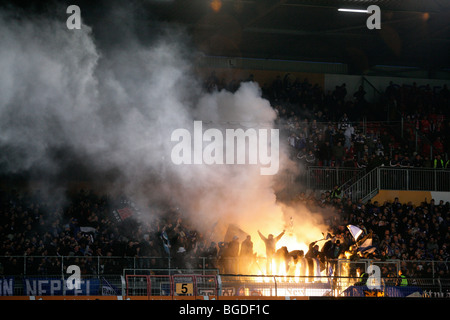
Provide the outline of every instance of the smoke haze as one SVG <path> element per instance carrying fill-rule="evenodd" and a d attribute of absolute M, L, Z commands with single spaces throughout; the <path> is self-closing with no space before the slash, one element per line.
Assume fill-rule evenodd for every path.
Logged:
<path fill-rule="evenodd" d="M 142 35 L 135 32 L 140 27 L 136 7 L 109 7 L 92 27 L 83 23 L 81 30 L 67 30 L 65 16 L 28 15 L 19 19 L 13 10 L 0 10 L 0 123 L 0 163 L 3 173 L 33 172 L 36 178 L 46 181 L 49 187 L 64 188 L 68 173 L 82 180 L 85 176 L 110 178 L 107 192 L 123 192 L 133 196 L 140 203 L 165 200 L 176 202 L 202 232 L 211 227 L 236 223 L 249 233 L 254 234 L 258 228 L 264 233 L 280 233 L 287 225 L 286 217 L 293 216 L 277 204 L 274 191 L 275 177 L 261 176 L 259 171 L 236 165 L 210 166 L 206 165 L 176 166 L 170 162 L 170 151 L 174 144 L 170 140 L 172 131 L 177 128 L 191 129 L 195 120 L 211 121 L 216 128 L 226 128 L 228 121 L 272 125 L 276 115 L 269 102 L 261 97 L 261 91 L 256 83 L 243 83 L 237 92 L 204 92 L 200 81 L 194 71 L 194 63 L 198 53 L 193 50 L 183 29 L 176 26 L 159 25 L 155 34 L 144 30 Z M 291 166 L 281 148 L 280 153 L 280 171 Z M 217 227 L 217 232 L 223 236 L 224 230 Z M 316 240 L 317 232 L 309 240 Z M 148 35 L 146 43 L 141 40 Z"/>

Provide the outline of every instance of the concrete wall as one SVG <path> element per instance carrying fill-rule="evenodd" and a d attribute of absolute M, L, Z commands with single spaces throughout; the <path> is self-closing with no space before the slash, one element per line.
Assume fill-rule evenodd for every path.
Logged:
<path fill-rule="evenodd" d="M 393 202 L 396 197 L 398 197 L 401 203 L 405 203 L 412 202 L 413 205 L 418 206 L 425 201 L 429 203 L 431 199 L 434 199 L 437 205 L 441 199 L 445 202 L 450 202 L 450 192 L 445 192 L 423 191 L 416 191 L 394 190 L 380 190 L 380 192 L 372 199 L 372 203 L 377 200 L 381 205 L 386 201 Z"/>

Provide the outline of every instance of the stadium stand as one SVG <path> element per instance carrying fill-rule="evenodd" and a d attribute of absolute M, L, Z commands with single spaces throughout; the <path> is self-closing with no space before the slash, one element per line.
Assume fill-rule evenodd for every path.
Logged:
<path fill-rule="evenodd" d="M 200 269 L 216 268 L 225 273 L 233 273 L 224 262 L 228 256 L 227 243 L 209 242 L 185 220 L 183 214 L 169 207 L 151 223 L 138 223 L 132 218 L 119 221 L 112 212 L 117 199 L 82 189 L 66 203 L 62 204 L 34 193 L 11 190 L 0 192 L 0 276 L 46 275 L 60 274 L 72 261 L 80 266 L 82 275 L 96 274 L 103 275 L 121 274 L 124 268 L 152 269 L 158 270 L 170 267 L 176 269 Z M 292 82 L 286 76 L 277 78 L 270 88 L 265 88 L 263 93 L 271 102 L 279 116 L 277 120 L 292 151 L 292 158 L 305 166 L 366 168 L 367 172 L 376 166 L 426 167 L 444 170 L 448 168 L 448 117 L 443 112 L 450 102 L 447 87 L 435 93 L 426 87 L 389 86 L 386 90 L 386 99 L 396 99 L 400 110 L 410 110 L 401 114 L 406 120 L 404 142 L 387 123 L 374 120 L 362 130 L 360 123 L 362 115 L 353 113 L 355 103 L 366 103 L 360 90 L 347 101 L 344 84 L 331 93 L 325 93 L 316 85 L 297 79 Z M 448 264 L 450 232 L 450 203 L 435 198 L 417 205 L 397 201 L 384 203 L 353 201 L 344 194 L 338 196 L 331 189 L 316 193 L 295 195 L 290 201 L 300 202 L 313 212 L 330 211 L 334 212 L 327 221 L 330 233 L 340 240 L 341 248 L 334 258 L 343 258 L 355 242 L 346 225 L 354 225 L 362 227 L 365 234 L 372 234 L 376 251 L 354 259 L 399 260 L 407 278 L 449 279 L 450 273 Z M 431 161 L 426 150 L 413 150 L 414 130 L 420 131 L 424 138 L 433 141 L 433 156 L 440 156 L 443 161 Z M 217 90 L 224 86 L 209 79 L 205 84 L 206 90 Z M 396 277 L 393 268 L 382 267 L 382 277 Z M 60 257 L 67 257 L 67 262 L 62 266 Z M 226 88 L 231 91 L 236 84 L 230 83 Z"/>

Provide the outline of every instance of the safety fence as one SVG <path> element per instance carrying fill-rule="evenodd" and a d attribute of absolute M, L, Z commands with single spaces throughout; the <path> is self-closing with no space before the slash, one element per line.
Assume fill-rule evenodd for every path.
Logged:
<path fill-rule="evenodd" d="M 0 298 L 11 296 L 120 296 L 124 295 L 125 283 L 121 275 L 98 276 L 92 275 L 81 275 L 79 282 L 79 286 L 69 286 L 75 282 L 68 276 L 62 277 L 59 275 L 52 275 L 6 276 L 0 277 Z"/>
<path fill-rule="evenodd" d="M 213 268 L 188 269 L 166 268 L 153 269 L 149 268 L 124 268 L 115 274 L 80 274 L 78 284 L 74 287 L 74 274 L 67 272 L 51 274 L 36 274 L 30 273 L 18 275 L 2 274 L 0 281 L 0 300 L 6 297 L 35 296 L 56 297 L 61 296 L 74 297 L 78 296 L 85 297 L 92 296 L 136 298 L 143 299 L 182 299 L 240 297 L 303 297 L 326 296 L 346 297 L 362 296 L 405 297 L 411 296 L 430 297 L 450 297 L 450 284 L 448 261 L 408 260 L 382 260 L 365 259 L 353 260 L 345 259 L 329 260 L 322 262 L 316 259 L 313 269 L 306 268 L 298 274 L 292 275 L 290 270 L 284 274 L 270 275 L 238 273 L 245 270 L 236 269 L 234 274 L 223 273 L 220 271 L 230 271 Z M 361 279 L 364 273 L 373 274 L 363 284 Z M 402 271 L 407 280 L 406 286 L 401 281 L 399 271 Z M 370 286 L 371 280 L 378 279 L 375 285 Z M 239 265 L 237 260 L 230 259 L 230 261 Z"/>
<path fill-rule="evenodd" d="M 343 190 L 344 195 L 355 202 L 361 199 L 364 202 L 376 195 L 381 190 L 396 190 L 419 191 L 441 191 L 446 192 L 450 191 L 450 169 L 416 168 L 403 168 L 377 167 L 366 174 L 351 184 L 344 187 Z"/>
<path fill-rule="evenodd" d="M 335 186 L 339 186 L 343 191 L 342 195 L 347 197 L 353 201 L 357 201 L 361 199 L 365 202 L 375 196 L 379 190 L 433 191 L 450 191 L 450 169 L 415 168 L 378 167 L 368 172 L 363 168 L 329 167 L 311 166 L 301 171 L 297 177 L 291 181 L 287 178 L 286 179 L 291 190 L 295 190 L 296 194 L 309 191 L 332 191 Z"/>
<path fill-rule="evenodd" d="M 187 270 L 191 273 L 202 275 L 229 274 L 251 274 L 256 273 L 265 274 L 264 269 L 266 262 L 265 257 L 259 257 L 249 260 L 243 260 L 239 258 L 224 258 L 198 257 L 186 258 L 182 265 L 174 262 L 174 257 L 124 257 L 82 256 L 78 257 L 68 256 L 0 256 L 0 277 L 13 276 L 35 276 L 42 277 L 50 275 L 57 275 L 60 279 L 69 276 L 73 273 L 66 271 L 69 266 L 78 266 L 82 275 L 90 275 L 100 277 L 134 274 L 142 275 L 159 274 L 175 275 L 182 270 Z M 316 266 L 322 270 L 328 270 L 332 267 L 332 275 L 347 276 L 346 266 L 360 266 L 365 269 L 372 264 L 380 265 L 384 274 L 397 274 L 400 269 L 406 270 L 413 277 L 436 279 L 449 273 L 450 262 L 437 260 L 407 260 L 389 259 L 382 261 L 361 258 L 355 262 L 345 259 L 328 259 L 324 261 L 317 261 Z"/>
<path fill-rule="evenodd" d="M 92 296 L 134 298 L 159 300 L 196 299 L 225 299 L 235 297 L 259 298 L 278 297 L 399 297 L 450 298 L 450 279 L 408 278 L 406 284 L 402 283 L 398 277 L 380 277 L 377 285 L 371 285 L 370 278 L 363 282 L 361 276 L 346 277 L 334 276 L 317 276 L 312 279 L 306 276 L 272 276 L 250 275 L 211 275 L 185 274 L 181 273 L 173 275 L 145 275 L 107 276 L 103 277 L 82 275 L 79 289 L 70 289 L 68 285 L 71 279 L 54 276 L 42 277 L 4 277 L 0 279 L 0 300 L 9 297 L 33 296 L 56 297 L 60 296 L 75 297 L 87 297 Z"/>
<path fill-rule="evenodd" d="M 409 168 L 405 169 L 401 168 L 390 168 L 378 167 L 379 175 L 379 189 L 392 190 L 408 190 L 431 191 L 450 191 L 450 169 L 416 168 Z"/>
<path fill-rule="evenodd" d="M 122 274 L 123 270 L 127 268 L 140 269 L 171 269 L 175 268 L 174 259 L 170 257 L 153 256 L 149 257 L 134 257 L 112 256 L 15 256 L 0 256 L 0 275 L 54 275 L 65 276 L 67 267 L 71 265 L 79 266 L 83 274 L 102 275 L 109 275 Z M 197 258 L 192 264 L 200 263 L 201 268 L 205 269 L 209 267 L 206 259 Z"/>
<path fill-rule="evenodd" d="M 168 297 L 175 298 L 179 296 L 190 296 L 194 297 L 201 296 L 213 296 L 215 297 L 219 295 L 219 289 L 217 276 L 211 275 L 189 275 L 180 274 L 176 275 L 128 275 L 125 277 L 126 281 L 126 296 Z"/>
<path fill-rule="evenodd" d="M 302 174 L 306 175 L 306 185 L 309 190 L 332 190 L 336 186 L 345 188 L 345 186 L 350 185 L 357 181 L 366 174 L 366 170 L 358 168 L 336 167 L 327 167 L 311 166 Z"/>

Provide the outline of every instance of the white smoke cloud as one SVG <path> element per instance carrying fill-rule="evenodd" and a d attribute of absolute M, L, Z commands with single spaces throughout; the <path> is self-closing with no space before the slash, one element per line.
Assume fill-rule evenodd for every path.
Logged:
<path fill-rule="evenodd" d="M 280 232 L 286 223 L 283 211 L 277 204 L 273 187 L 275 182 L 274 177 L 261 176 L 259 171 L 231 165 L 213 166 L 204 165 L 176 166 L 170 162 L 171 132 L 176 128 L 191 128 L 194 120 L 211 121 L 217 128 L 226 128 L 228 122 L 273 124 L 276 115 L 269 102 L 261 97 L 261 89 L 254 83 L 244 83 L 236 93 L 222 92 L 204 93 L 193 69 L 194 52 L 190 50 L 186 35 L 180 29 L 171 29 L 147 44 L 143 44 L 123 20 L 132 21 L 132 16 L 125 12 L 120 13 L 123 34 L 117 35 L 118 43 L 107 46 L 100 46 L 90 27 L 84 24 L 80 30 L 67 30 L 64 21 L 49 17 L 16 19 L 6 11 L 0 14 L 0 71 L 0 147 L 3 152 L 0 161 L 5 172 L 20 172 L 38 168 L 42 178 L 56 177 L 65 170 L 67 162 L 78 164 L 92 174 L 113 171 L 115 180 L 107 187 L 120 189 L 144 201 L 170 199 L 178 203 L 200 230 L 204 231 L 218 221 L 224 224 L 236 223 L 252 232 L 259 228 L 263 231 L 273 228 L 273 233 Z M 281 165 L 287 165 L 285 154 L 281 152 Z M 58 180 L 51 182 L 63 187 L 65 181 Z"/>
<path fill-rule="evenodd" d="M 12 154 L 2 154 L 6 159 L 7 169 L 14 172 L 28 169 L 36 164 L 51 169 L 52 159 L 48 156 L 49 148 L 69 145 L 74 146 L 84 145 L 88 147 L 94 140 L 87 140 L 81 133 L 88 135 L 93 130 L 89 126 L 96 115 L 95 109 L 96 95 L 96 80 L 93 74 L 98 57 L 95 47 L 89 35 L 90 29 L 87 27 L 79 33 L 69 34 L 62 29 L 64 25 L 39 19 L 29 20 L 17 20 L 5 14 L 0 15 L 2 45 L 0 49 L 0 110 L 1 114 L 0 121 L 1 130 L 0 139 L 2 145 L 13 147 Z"/>

